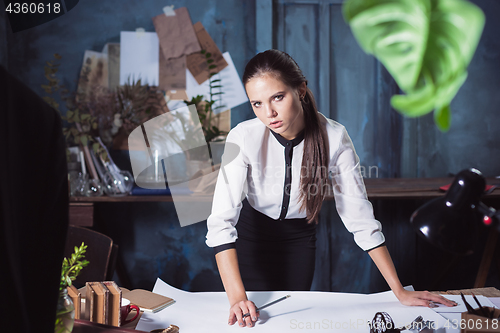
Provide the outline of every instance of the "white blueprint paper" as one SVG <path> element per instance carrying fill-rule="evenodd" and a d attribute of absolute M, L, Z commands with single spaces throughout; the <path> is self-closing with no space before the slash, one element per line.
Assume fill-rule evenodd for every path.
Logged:
<path fill-rule="evenodd" d="M 456 302 L 459 306 L 452 307 L 448 307 L 438 304 L 437 308 L 432 309 L 437 312 L 454 313 L 458 313 L 467 312 L 467 309 L 460 295 L 441 295 L 451 300 Z M 482 306 L 495 307 L 495 306 L 486 296 L 477 295 L 476 297 Z M 479 307 L 471 295 L 465 295 L 466 300 L 474 309 Z"/>
<path fill-rule="evenodd" d="M 387 292 L 369 295 L 357 294 L 322 292 L 284 292 L 247 292 L 248 297 L 258 306 L 262 305 L 289 294 L 291 297 L 261 311 L 260 318 L 251 332 L 277 332 L 322 331 L 369 332 L 367 322 L 372 320 L 376 312 L 387 312 L 391 316 L 397 327 L 409 324 L 419 315 L 423 316 L 424 320 L 431 320 L 436 322 L 436 328 L 442 328 L 446 322 L 442 316 L 428 308 L 420 307 L 412 307 L 401 305 L 392 292 Z M 167 284 L 158 278 L 153 292 L 173 298 L 177 302 L 169 307 L 154 314 L 150 313 L 144 313 L 135 329 L 147 331 L 160 328 L 166 328 L 172 324 L 180 327 L 180 331 L 184 333 L 213 332 L 221 333 L 226 332 L 242 332 L 240 327 L 236 324 L 231 326 L 227 325 L 229 304 L 225 292 L 205 292 L 195 293 L 182 291 Z"/>

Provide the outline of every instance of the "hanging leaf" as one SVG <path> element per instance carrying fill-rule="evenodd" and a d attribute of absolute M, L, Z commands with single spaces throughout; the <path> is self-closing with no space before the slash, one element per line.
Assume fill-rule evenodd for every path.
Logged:
<path fill-rule="evenodd" d="M 441 131 L 445 132 L 449 130 L 451 123 L 451 113 L 449 105 L 447 105 L 442 108 L 435 111 L 434 114 L 434 119 L 436 124 Z"/>
<path fill-rule="evenodd" d="M 392 96 L 391 105 L 403 115 L 417 117 L 435 110 L 439 112 L 449 112 L 449 105 L 467 77 L 467 68 L 477 47 L 484 25 L 484 14 L 477 6 L 465 0 L 347 0 L 343 6 L 344 18 L 350 26 L 356 39 L 364 51 L 375 56 L 386 68 L 406 95 Z M 441 129 L 445 129 L 448 117 L 441 113 L 434 118 L 442 122 L 436 125 Z"/>

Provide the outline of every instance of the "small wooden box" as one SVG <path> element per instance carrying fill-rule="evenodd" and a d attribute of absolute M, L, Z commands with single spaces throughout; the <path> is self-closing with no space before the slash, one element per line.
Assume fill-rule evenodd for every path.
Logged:
<path fill-rule="evenodd" d="M 471 314 L 465 312 L 461 314 L 461 321 L 460 323 L 461 333 L 474 333 L 479 332 L 483 333 L 496 332 L 500 332 L 500 319 L 498 319 L 500 315 L 500 309 L 496 309 L 489 307 L 483 307 L 489 310 L 494 310 L 493 319 L 489 319 L 485 317 L 480 316 Z"/>

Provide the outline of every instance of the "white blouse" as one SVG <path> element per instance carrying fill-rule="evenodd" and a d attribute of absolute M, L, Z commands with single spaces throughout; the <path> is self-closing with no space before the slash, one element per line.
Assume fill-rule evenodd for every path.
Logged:
<path fill-rule="evenodd" d="M 206 243 L 210 248 L 235 242 L 237 238 L 236 226 L 242 206 L 242 200 L 246 197 L 250 205 L 258 211 L 274 219 L 305 218 L 306 214 L 305 210 L 299 211 L 300 178 L 304 143 L 300 137 L 289 141 L 268 129 L 257 117 L 240 123 L 229 132 L 226 142 L 226 148 L 221 169 L 219 173 L 215 190 L 211 214 L 207 220 L 208 229 Z M 368 200 L 360 169 L 359 159 L 344 126 L 320 114 L 321 125 L 325 127 L 329 143 L 330 160 L 328 173 L 332 183 L 337 211 L 348 231 L 352 233 L 358 246 L 365 251 L 372 249 L 384 243 L 385 239 L 381 231 L 381 223 L 374 218 L 372 205 Z M 230 143 L 236 145 L 237 156 L 229 162 L 225 161 Z M 310 195 L 321 195 L 321 189 L 310 188 Z M 290 190 L 285 190 L 285 183 L 291 177 Z M 287 173 L 287 162 L 292 163 Z"/>

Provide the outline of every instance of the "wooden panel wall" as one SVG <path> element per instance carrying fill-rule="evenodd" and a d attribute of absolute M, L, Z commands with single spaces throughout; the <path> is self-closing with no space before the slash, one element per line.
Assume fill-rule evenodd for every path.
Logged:
<path fill-rule="evenodd" d="M 497 92 L 500 87 L 500 43 L 495 33 L 500 27 L 500 3 L 490 0 L 472 0 L 486 12 L 487 22 L 483 36 L 469 70 L 469 77 L 452 104 L 453 118 L 452 129 L 447 133 L 440 133 L 434 124 L 432 114 L 418 119 L 406 119 L 390 108 L 390 97 L 399 92 L 397 85 L 382 65 L 373 57 L 365 54 L 357 43 L 342 16 L 342 0 L 260 0 L 273 10 L 273 47 L 289 53 L 304 71 L 322 113 L 346 126 L 356 148 L 365 177 L 441 177 L 471 167 L 477 167 L 489 176 L 500 174 L 500 131 L 494 130 L 500 126 L 500 117 L 496 117 L 500 96 Z M 353 243 L 351 234 L 347 233 L 331 203 L 324 203 L 318 234 L 317 268 L 314 285 L 318 290 L 371 291 L 387 287 L 368 258 Z M 422 250 L 428 245 L 418 243 L 414 232 L 408 226 L 409 216 L 424 201 L 396 202 L 374 201 L 376 216 L 382 223 L 388 246 L 403 281 L 429 288 L 430 279 L 421 272 L 429 268 L 441 269 L 442 264 L 435 262 L 422 262 L 422 256 L 417 258 L 417 243 Z M 257 24 L 257 44 L 261 32 Z"/>

